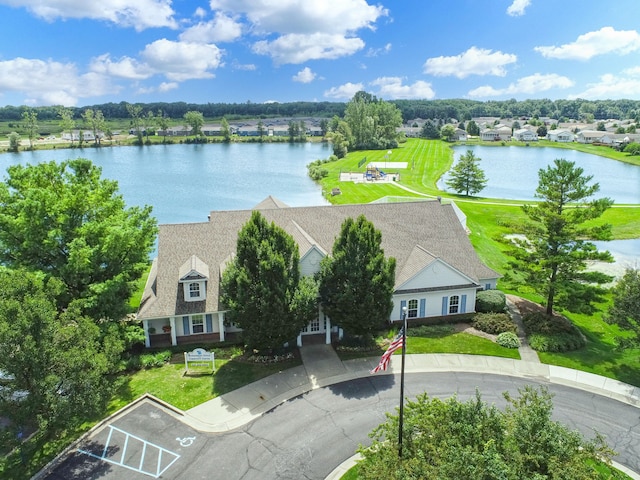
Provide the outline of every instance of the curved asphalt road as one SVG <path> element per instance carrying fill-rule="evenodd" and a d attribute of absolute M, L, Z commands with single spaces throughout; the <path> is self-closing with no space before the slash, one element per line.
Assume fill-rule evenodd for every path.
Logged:
<path fill-rule="evenodd" d="M 144 479 L 155 478 L 188 480 L 203 479 L 247 480 L 306 479 L 323 480 L 341 463 L 352 456 L 360 443 L 368 443 L 368 433 L 385 419 L 385 412 L 393 412 L 399 401 L 399 375 L 376 375 L 352 380 L 313 390 L 287 401 L 242 427 L 220 434 L 198 432 L 158 406 L 151 404 L 143 404 L 112 423 L 118 431 L 108 425 L 91 440 L 80 446 L 85 453 L 75 452 L 45 476 L 49 479 Z M 447 398 L 456 392 L 462 401 L 474 395 L 477 386 L 485 401 L 501 407 L 506 405 L 501 392 L 508 391 L 514 393 L 523 385 L 546 385 L 554 395 L 554 417 L 590 438 L 595 430 L 605 435 L 607 443 L 619 454 L 614 460 L 636 472 L 640 471 L 640 411 L 637 407 L 581 390 L 533 379 L 477 373 L 407 373 L 405 379 L 405 397 L 412 398 L 426 390 L 430 396 Z M 154 462 L 158 454 L 152 445 L 161 445 L 172 450 L 164 452 L 158 467 Z M 110 455 L 111 463 L 87 455 L 86 451 Z M 143 447 L 135 437 L 124 438 L 124 431 L 153 442 Z M 111 436 L 108 449 L 104 446 L 108 430 Z M 128 467 L 116 464 L 125 457 Z"/>

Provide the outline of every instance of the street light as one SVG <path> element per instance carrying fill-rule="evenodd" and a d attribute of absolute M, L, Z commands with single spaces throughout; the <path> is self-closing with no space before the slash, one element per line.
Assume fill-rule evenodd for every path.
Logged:
<path fill-rule="evenodd" d="M 407 306 L 402 306 L 402 323 L 403 321 L 402 332 L 403 337 L 402 344 L 402 359 L 401 370 L 400 393 L 399 425 L 398 450 L 399 458 L 402 458 L 403 422 L 404 393 L 404 382 L 405 362 L 406 344 L 407 322 Z"/>

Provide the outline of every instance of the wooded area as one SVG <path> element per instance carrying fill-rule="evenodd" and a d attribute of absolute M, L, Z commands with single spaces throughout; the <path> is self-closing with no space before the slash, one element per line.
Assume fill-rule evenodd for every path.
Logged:
<path fill-rule="evenodd" d="M 587 100 L 583 99 L 569 100 L 531 99 L 520 101 L 513 99 L 502 101 L 488 101 L 484 102 L 464 99 L 443 99 L 441 100 L 393 100 L 389 102 L 398 107 L 405 122 L 415 118 L 467 121 L 473 118 L 486 117 L 512 118 L 517 117 L 549 117 L 557 119 L 580 119 L 592 115 L 594 119 L 640 119 L 640 101 L 628 100 Z M 189 111 L 200 111 L 205 118 L 213 119 L 225 117 L 229 119 L 240 118 L 299 117 L 307 116 L 331 118 L 335 115 L 343 116 L 348 102 L 325 102 L 255 103 L 248 101 L 244 103 L 217 103 L 197 104 L 182 102 L 137 104 L 145 111 L 162 111 L 167 116 L 173 119 L 180 119 Z M 85 109 L 100 110 L 107 119 L 122 119 L 130 117 L 127 108 L 127 102 L 69 107 L 75 118 L 80 119 Z M 31 108 L 27 106 L 0 106 L 0 121 L 21 121 L 23 113 Z M 59 106 L 34 107 L 39 120 L 58 120 Z"/>

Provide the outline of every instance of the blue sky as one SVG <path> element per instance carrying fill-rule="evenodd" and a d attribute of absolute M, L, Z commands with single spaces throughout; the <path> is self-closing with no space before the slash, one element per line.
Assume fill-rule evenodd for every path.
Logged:
<path fill-rule="evenodd" d="M 465 98 L 479 101 L 535 98 L 566 99 L 640 99 L 640 2 L 636 0 L 595 1 L 511 0 L 380 0 L 221 0 L 0 0 L 0 105 L 54 105 L 79 106 L 110 102 L 238 102 L 347 101 L 360 89 L 385 99 L 434 99 Z"/>

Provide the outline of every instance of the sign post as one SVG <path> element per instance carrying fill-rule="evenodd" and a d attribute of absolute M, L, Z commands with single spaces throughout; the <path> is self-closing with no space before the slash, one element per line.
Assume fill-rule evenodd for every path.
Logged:
<path fill-rule="evenodd" d="M 210 367 L 212 373 L 215 371 L 214 352 L 209 352 L 201 348 L 197 348 L 192 351 L 184 353 L 185 363 L 185 369 L 188 374 L 190 368 L 197 367 Z"/>

